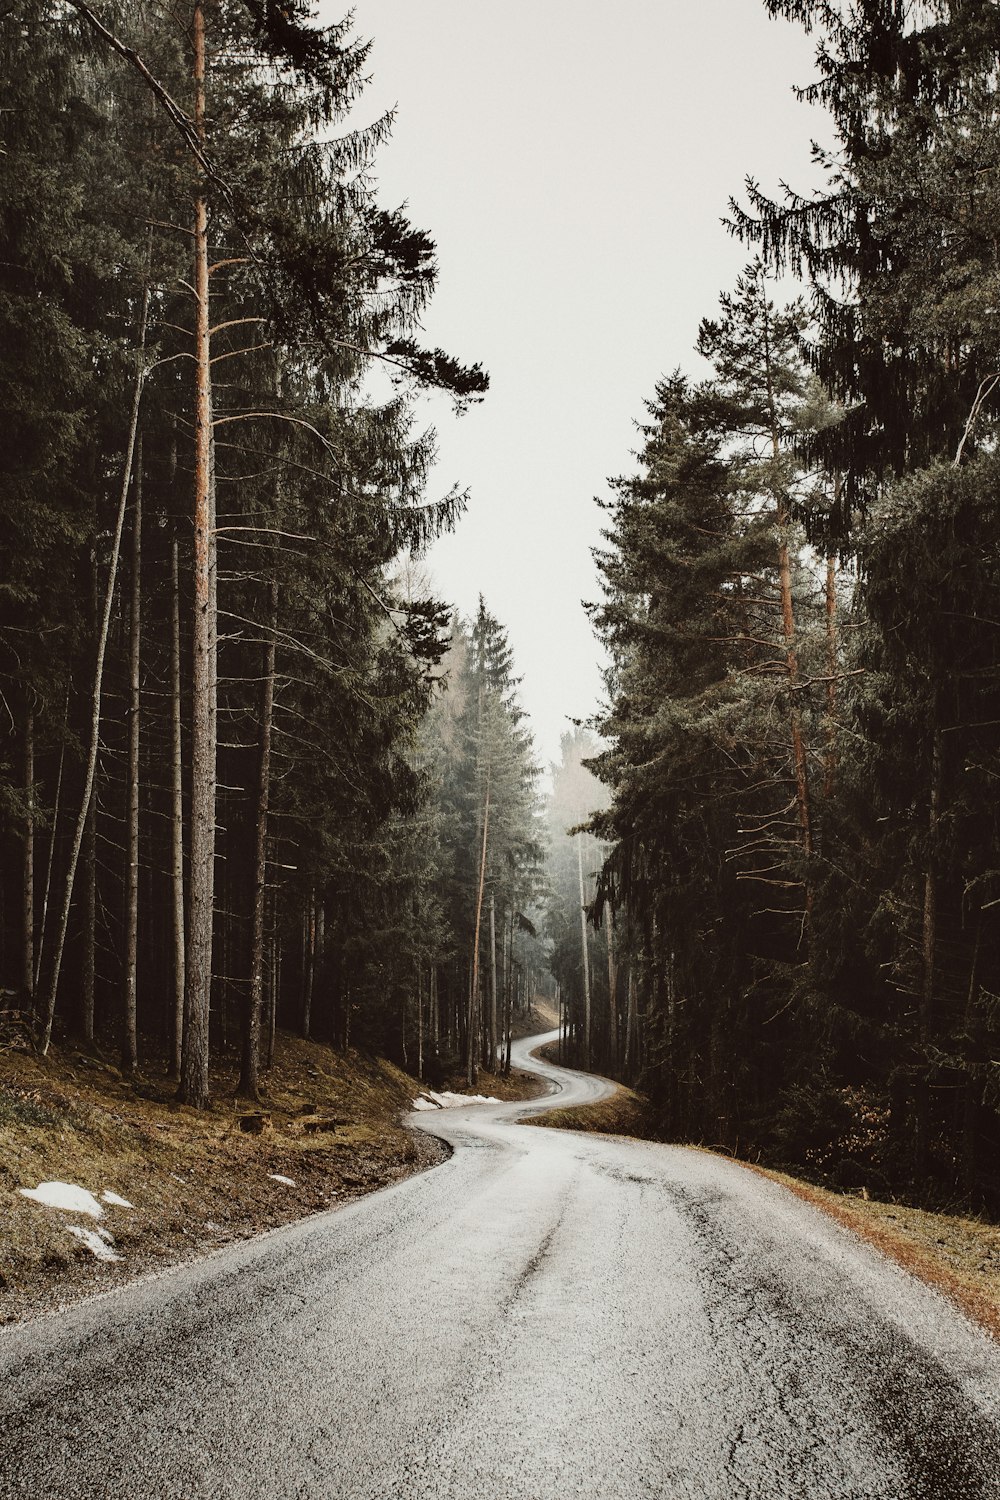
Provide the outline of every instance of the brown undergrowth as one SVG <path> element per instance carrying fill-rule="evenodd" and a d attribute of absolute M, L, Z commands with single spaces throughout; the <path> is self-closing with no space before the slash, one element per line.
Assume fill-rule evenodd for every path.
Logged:
<path fill-rule="evenodd" d="M 129 1080 L 102 1054 L 55 1046 L 44 1060 L 25 1048 L 0 1049 L 0 1323 L 13 1321 L 253 1234 L 351 1200 L 440 1161 L 447 1149 L 424 1132 L 408 1130 L 401 1121 L 422 1085 L 386 1061 L 278 1034 L 274 1067 L 266 1076 L 266 1097 L 259 1107 L 235 1099 L 236 1064 L 217 1064 L 212 1108 L 201 1113 L 179 1105 L 161 1069 Z M 17 1192 L 50 1180 L 78 1185 L 98 1196 L 107 1189 L 135 1206 L 106 1205 L 101 1220 L 37 1204 Z M 120 1262 L 101 1262 L 70 1232 L 70 1227 L 110 1232 Z M 515 1098 L 531 1096 L 536 1082 L 516 1073 L 503 1081 L 481 1074 L 479 1091 Z"/>
<path fill-rule="evenodd" d="M 938 1290 L 1000 1341 L 1000 1226 L 975 1219 L 931 1212 L 902 1205 L 846 1195 L 809 1184 L 787 1174 L 749 1163 L 740 1164 L 783 1185 L 797 1196 L 825 1212 L 920 1279 Z"/>
<path fill-rule="evenodd" d="M 774 1181 L 827 1214 L 914 1275 L 946 1296 L 974 1321 L 1000 1341 L 1000 1226 L 971 1218 L 917 1209 L 904 1205 L 849 1195 L 815 1186 L 782 1172 L 735 1159 L 740 1165 Z M 599 1103 L 535 1116 L 525 1123 L 663 1141 L 647 1099 L 621 1086 L 612 1097 Z M 541 1052 L 555 1062 L 554 1048 L 544 1048 Z"/>

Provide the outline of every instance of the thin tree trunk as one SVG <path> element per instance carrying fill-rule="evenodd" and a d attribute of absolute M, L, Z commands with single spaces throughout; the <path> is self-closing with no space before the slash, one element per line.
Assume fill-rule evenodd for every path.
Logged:
<path fill-rule="evenodd" d="M 922 969 L 918 1021 L 917 1085 L 915 1091 L 914 1171 L 918 1185 L 926 1174 L 929 1145 L 929 1052 L 934 1016 L 937 910 L 937 849 L 942 789 L 942 737 L 935 703 L 928 819 L 928 849 L 924 880 L 921 947 Z"/>
<path fill-rule="evenodd" d="M 302 1021 L 302 1035 L 306 1040 L 310 1037 L 315 958 L 316 932 L 316 909 L 315 890 L 310 888 L 308 909 L 305 915 L 305 925 Z"/>
<path fill-rule="evenodd" d="M 25 798 L 22 877 L 23 885 L 22 920 L 22 981 L 27 1009 L 33 1009 L 35 990 L 34 950 L 34 857 L 35 835 L 34 734 L 34 711 L 29 707 L 26 713 L 23 735 L 23 781 Z"/>
<path fill-rule="evenodd" d="M 180 639 L 180 596 L 178 542 L 175 536 L 171 550 L 171 594 L 172 598 L 171 643 L 171 872 L 173 973 L 173 1042 L 171 1078 L 179 1084 L 181 1077 L 185 1001 L 185 906 L 183 850 L 183 783 Z"/>
<path fill-rule="evenodd" d="M 115 590 L 128 493 L 130 488 L 142 392 L 147 374 L 145 354 L 149 298 L 148 283 L 142 293 L 137 355 L 138 360 L 121 490 L 111 553 L 101 626 L 98 638 L 94 685 L 92 694 L 89 742 L 82 800 L 72 840 L 50 973 L 45 987 L 42 1005 L 43 1024 L 39 1040 L 39 1050 L 43 1056 L 47 1054 L 51 1041 L 60 971 L 71 910 L 76 871 L 93 792 L 99 741 L 104 662 Z"/>
<path fill-rule="evenodd" d="M 495 912 L 495 894 L 491 889 L 489 914 L 490 946 L 490 1000 L 488 1034 L 488 1047 L 487 1068 L 492 1073 L 497 1072 L 498 1033 L 497 978 Z"/>
<path fill-rule="evenodd" d="M 979 1001 L 980 984 L 978 966 L 981 930 L 977 923 L 966 1002 L 964 1027 L 966 1075 L 964 1088 L 961 1169 L 962 1188 L 971 1207 L 978 1207 L 973 1201 L 978 1174 L 979 1130 L 983 1091 L 983 1036 L 982 1013 Z"/>
<path fill-rule="evenodd" d="M 488 767 L 486 780 L 479 879 L 475 912 L 474 938 L 468 1012 L 467 1065 L 467 1082 L 470 1087 L 477 1079 L 476 1053 L 476 1021 L 479 980 L 479 955 L 481 920 L 487 857 L 491 786 L 490 771 Z"/>
<path fill-rule="evenodd" d="M 577 836 L 579 887 L 584 997 L 583 1067 L 588 1071 L 591 1065 L 591 995 L 588 939 L 584 883 L 582 845 L 583 835 L 581 831 Z"/>
<path fill-rule="evenodd" d="M 129 708 L 126 801 L 125 892 L 125 947 L 123 981 L 122 1030 L 122 1068 L 125 1073 L 134 1073 L 138 1067 L 137 1014 L 138 904 L 139 900 L 139 797 L 141 601 L 142 457 L 142 433 L 137 436 L 133 513 L 129 649 Z"/>
<path fill-rule="evenodd" d="M 62 731 L 51 828 L 48 844 L 45 879 L 43 890 L 34 968 L 34 991 L 39 991 L 48 921 L 49 905 L 56 851 L 61 805 L 70 702 L 70 687 L 67 686 L 64 708 Z"/>
<path fill-rule="evenodd" d="M 634 980 L 633 962 L 630 961 L 627 993 L 626 1037 L 625 1046 L 624 1071 L 626 1079 L 630 1082 L 634 1081 L 638 1073 L 637 1064 L 638 1040 L 637 1029 L 636 988 Z"/>
<path fill-rule="evenodd" d="M 217 739 L 216 735 L 217 619 L 214 606 L 216 554 L 214 522 L 214 456 L 210 350 L 207 186 L 200 173 L 194 206 L 194 286 L 196 317 L 195 352 L 196 384 L 193 529 L 193 580 L 194 586 L 192 691 L 189 915 L 186 945 L 185 1017 L 179 1098 L 193 1107 L 206 1108 L 209 1100 L 209 1043 L 213 949 Z M 199 144 L 205 142 L 205 21 L 201 0 L 196 0 L 193 21 L 194 122 Z"/>
<path fill-rule="evenodd" d="M 825 591 L 826 641 L 827 651 L 826 718 L 826 750 L 823 793 L 825 800 L 830 798 L 833 792 L 837 772 L 836 748 L 837 675 L 838 669 L 837 601 L 836 584 L 836 556 L 832 553 L 827 557 Z"/>
<path fill-rule="evenodd" d="M 606 906 L 607 932 L 607 952 L 609 995 L 609 1064 L 611 1075 L 615 1075 L 618 1065 L 618 1024 L 617 1001 L 617 963 L 615 949 L 615 933 L 613 912 L 609 902 Z"/>
<path fill-rule="evenodd" d="M 275 664 L 275 643 L 274 630 L 277 614 L 278 592 L 277 583 L 272 581 L 269 588 L 268 615 L 270 627 L 263 653 L 258 732 L 257 783 L 249 991 L 244 1019 L 241 1073 L 237 1090 L 239 1096 L 255 1100 L 259 1099 L 260 1036 L 263 993 L 268 821 Z"/>
<path fill-rule="evenodd" d="M 282 960 L 282 949 L 277 932 L 276 909 L 276 902 L 272 901 L 272 925 L 273 931 L 271 951 L 271 971 L 269 991 L 267 1037 L 265 1056 L 265 1069 L 269 1070 L 273 1067 L 275 1047 L 276 1019 L 277 1007 L 280 995 L 280 984 Z"/>
<path fill-rule="evenodd" d="M 93 1044 L 95 1033 L 96 987 L 97 864 L 97 796 L 93 795 L 90 800 L 87 814 L 82 852 L 84 885 L 83 898 L 82 1014 L 81 1029 L 84 1042 Z M 96 649 L 100 606 L 96 549 L 91 552 L 91 627 Z"/>
<path fill-rule="evenodd" d="M 784 495 L 780 492 L 775 494 L 776 516 L 779 533 L 779 574 L 782 620 L 789 698 L 789 712 L 796 791 L 796 803 L 804 856 L 808 863 L 812 853 L 812 840 L 807 763 L 800 708 L 796 689 L 799 679 L 799 673 L 791 573 L 791 559 L 787 533 L 790 520 Z M 764 329 L 767 394 L 771 415 L 772 457 L 777 461 L 781 452 L 776 400 L 772 376 L 770 337 L 765 299 Z M 807 872 L 806 895 L 806 914 L 811 910 L 811 882 Z"/>

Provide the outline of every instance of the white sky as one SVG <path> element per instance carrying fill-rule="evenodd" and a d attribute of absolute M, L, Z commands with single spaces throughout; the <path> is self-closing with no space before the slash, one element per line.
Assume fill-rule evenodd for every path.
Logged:
<path fill-rule="evenodd" d="M 600 698 L 599 650 L 579 601 L 599 593 L 590 549 L 598 542 L 601 517 L 592 497 L 605 492 L 605 478 L 634 468 L 635 424 L 658 377 L 679 365 L 696 369 L 692 347 L 700 318 L 713 313 L 719 292 L 730 288 L 749 254 L 719 222 L 748 172 L 773 191 L 782 179 L 804 189 L 816 180 L 809 158 L 809 136 L 825 131 L 822 115 L 794 99 L 791 87 L 812 77 L 812 44 L 795 26 L 769 19 L 759 0 L 452 0 L 356 0 L 356 31 L 373 39 L 372 80 L 362 117 L 399 105 L 393 140 L 378 156 L 379 197 L 386 207 L 408 202 L 411 220 L 439 243 L 440 288 L 424 321 L 426 340 L 490 370 L 491 390 L 484 402 L 457 421 L 439 400 L 427 408 L 441 435 L 434 493 L 458 483 L 471 489 L 471 505 L 456 534 L 435 546 L 428 560 L 439 592 L 468 614 L 480 593 L 509 630 L 541 759 L 553 760 L 568 719 L 592 715 Z"/>

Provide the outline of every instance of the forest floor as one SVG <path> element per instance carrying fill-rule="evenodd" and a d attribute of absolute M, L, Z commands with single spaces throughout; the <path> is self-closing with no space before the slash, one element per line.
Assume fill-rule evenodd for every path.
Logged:
<path fill-rule="evenodd" d="M 0 1323 L 13 1322 L 213 1250 L 229 1242 L 350 1201 L 432 1165 L 445 1157 L 448 1148 L 423 1132 L 409 1131 L 402 1122 L 423 1085 L 389 1062 L 279 1033 L 264 1102 L 258 1108 L 233 1098 L 238 1071 L 235 1059 L 219 1060 L 213 1071 L 213 1105 L 202 1113 L 177 1104 L 174 1085 L 151 1065 L 141 1077 L 129 1080 L 101 1052 L 54 1046 L 44 1060 L 25 1046 L 0 1048 Z M 474 1092 L 505 1099 L 534 1098 L 546 1085 L 529 1075 L 514 1073 L 507 1079 L 481 1071 Z M 85 1189 L 97 1214 L 51 1207 L 19 1192 L 52 1181 Z M 538 1032 L 550 1023 L 547 1012 L 523 1022 Z M 448 1079 L 444 1087 L 466 1092 L 463 1079 Z M 129 1206 L 100 1198 L 104 1192 L 125 1200 Z"/>
<path fill-rule="evenodd" d="M 815 1186 L 789 1174 L 738 1160 L 739 1165 L 777 1182 L 829 1215 L 958 1305 L 965 1313 L 1000 1341 L 1000 1225 L 969 1217 L 929 1211 L 890 1201 L 883 1201 Z M 615 1095 L 596 1104 L 531 1116 L 525 1123 L 553 1128 L 587 1131 L 663 1141 L 648 1100 L 621 1085 Z M 557 1061 L 555 1044 L 540 1050 L 549 1061 Z"/>

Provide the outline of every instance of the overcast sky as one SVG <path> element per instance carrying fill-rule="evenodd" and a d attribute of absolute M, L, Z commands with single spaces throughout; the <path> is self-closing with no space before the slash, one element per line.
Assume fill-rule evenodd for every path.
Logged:
<path fill-rule="evenodd" d="M 814 183 L 808 141 L 823 128 L 819 112 L 795 100 L 791 87 L 812 77 L 812 46 L 796 26 L 769 20 L 759 0 L 442 0 L 356 0 L 356 29 L 374 41 L 365 116 L 398 105 L 393 141 L 378 155 L 379 196 L 386 207 L 408 202 L 412 221 L 432 234 L 439 246 L 440 288 L 425 319 L 425 339 L 488 369 L 492 387 L 485 401 L 457 421 L 440 401 L 427 408 L 441 439 L 434 491 L 468 485 L 471 505 L 456 534 L 436 545 L 429 560 L 438 591 L 468 614 L 480 593 L 509 630 L 541 759 L 553 760 L 568 719 L 591 716 L 601 695 L 599 652 L 580 602 L 598 595 L 591 548 L 598 543 L 601 517 L 592 497 L 606 492 L 606 477 L 632 469 L 636 424 L 658 377 L 677 367 L 698 368 L 691 350 L 698 326 L 750 256 L 719 223 L 748 173 L 774 191 L 781 179 L 806 188 Z"/>

